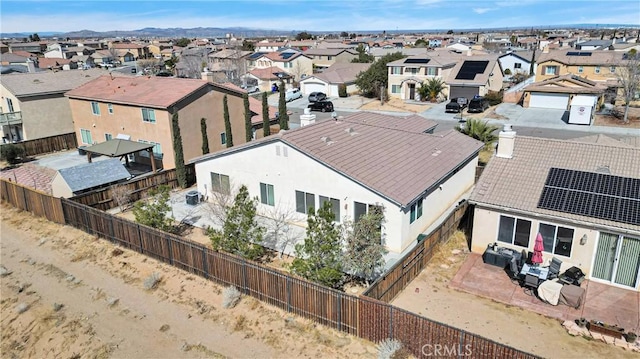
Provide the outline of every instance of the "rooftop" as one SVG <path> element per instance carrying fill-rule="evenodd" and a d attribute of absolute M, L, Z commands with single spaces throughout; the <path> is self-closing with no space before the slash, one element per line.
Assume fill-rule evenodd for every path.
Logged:
<path fill-rule="evenodd" d="M 89 70 L 80 70 L 60 71 L 56 72 L 50 71 L 45 71 L 33 73 L 3 75 L 0 79 L 0 83 L 8 89 L 11 93 L 17 97 L 26 96 L 31 96 L 54 93 L 63 93 L 96 79 L 100 76 L 104 74 L 104 70 L 94 69 Z"/>

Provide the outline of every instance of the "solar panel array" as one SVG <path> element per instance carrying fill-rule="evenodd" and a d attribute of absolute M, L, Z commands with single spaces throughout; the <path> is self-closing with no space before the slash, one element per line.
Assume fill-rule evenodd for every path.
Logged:
<path fill-rule="evenodd" d="M 249 56 L 249 59 L 255 59 L 262 56 L 267 53 L 261 52 L 257 52 L 252 54 Z"/>
<path fill-rule="evenodd" d="M 405 60 L 404 63 L 409 64 L 425 64 L 429 63 L 430 59 L 420 58 L 409 58 Z"/>
<path fill-rule="evenodd" d="M 580 215 L 635 225 L 640 225 L 640 178 L 630 178 L 601 173 L 580 171 L 558 168 L 551 168 L 549 172 L 537 206 L 539 208 Z"/>
<path fill-rule="evenodd" d="M 567 52 L 566 56 L 590 56 L 593 54 L 590 52 Z"/>
<path fill-rule="evenodd" d="M 286 60 L 287 59 L 288 59 L 297 53 L 288 52 L 286 53 L 281 53 L 281 58 Z"/>
<path fill-rule="evenodd" d="M 465 61 L 461 67 L 455 79 L 462 80 L 473 80 L 477 74 L 484 73 L 489 62 L 490 61 Z"/>

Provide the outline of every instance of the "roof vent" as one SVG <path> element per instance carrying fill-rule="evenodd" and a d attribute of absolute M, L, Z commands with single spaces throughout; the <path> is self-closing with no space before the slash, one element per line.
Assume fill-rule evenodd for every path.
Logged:
<path fill-rule="evenodd" d="M 600 165 L 602 166 L 598 166 L 596 170 L 597 173 L 601 173 L 610 174 L 610 169 L 608 165 Z"/>
<path fill-rule="evenodd" d="M 321 140 L 328 145 L 332 144 L 333 142 L 329 136 L 324 136 L 320 138 L 322 139 Z"/>
<path fill-rule="evenodd" d="M 351 127 L 349 127 L 345 129 L 345 132 L 352 136 L 356 135 L 358 133 Z"/>
<path fill-rule="evenodd" d="M 437 156 L 443 152 L 439 149 L 437 148 L 436 147 L 432 153 L 432 156 L 435 156 L 433 157 Z"/>

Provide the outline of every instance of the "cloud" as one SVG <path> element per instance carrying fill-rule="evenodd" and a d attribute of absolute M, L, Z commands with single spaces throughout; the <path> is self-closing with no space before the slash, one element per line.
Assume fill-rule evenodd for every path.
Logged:
<path fill-rule="evenodd" d="M 490 11 L 495 10 L 492 8 L 474 8 L 473 11 L 478 14 L 483 14 Z"/>

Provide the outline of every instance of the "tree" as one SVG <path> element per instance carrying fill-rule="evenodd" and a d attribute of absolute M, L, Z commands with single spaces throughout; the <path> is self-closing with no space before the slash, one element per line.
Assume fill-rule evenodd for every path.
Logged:
<path fill-rule="evenodd" d="M 490 125 L 488 121 L 484 121 L 481 119 L 469 119 L 463 126 L 459 125 L 455 126 L 455 130 L 482 142 L 485 144 L 485 148 L 489 148 L 494 143 L 497 141 L 498 137 L 494 132 L 498 130 L 500 126 Z"/>
<path fill-rule="evenodd" d="M 346 31 L 342 31 L 340 34 L 341 39 L 342 38 L 346 38 L 350 36 L 349 35 Z"/>
<path fill-rule="evenodd" d="M 282 80 L 280 81 L 279 102 L 278 110 L 279 122 L 280 130 L 289 130 L 288 124 L 289 118 L 287 112 L 285 93 L 285 88 L 284 81 Z"/>
<path fill-rule="evenodd" d="M 192 41 L 193 40 L 184 37 L 175 41 L 175 45 L 181 47 L 187 47 Z"/>
<path fill-rule="evenodd" d="M 295 258 L 291 265 L 291 270 L 293 273 L 315 282 L 334 288 L 339 286 L 343 280 L 341 238 L 340 231 L 336 226 L 334 222 L 334 214 L 331 206 L 331 202 L 327 201 L 316 212 L 310 207 L 307 222 L 307 227 L 306 236 L 303 243 L 298 243 L 295 247 Z"/>
<path fill-rule="evenodd" d="M 279 255 L 281 259 L 284 253 L 291 244 L 298 241 L 300 232 L 295 230 L 295 225 L 291 224 L 300 221 L 300 215 L 295 211 L 283 206 L 278 203 L 276 206 L 270 206 L 266 211 L 264 218 L 264 222 L 266 231 L 265 236 L 265 242 L 269 242 L 268 247 L 278 249 L 280 253 Z"/>
<path fill-rule="evenodd" d="M 204 155 L 209 153 L 210 152 L 208 140 L 207 127 L 206 118 L 201 118 L 201 124 L 202 144 L 202 154 Z"/>
<path fill-rule="evenodd" d="M 370 63 L 374 62 L 374 56 L 367 53 L 365 48 L 363 44 L 359 44 L 356 50 L 358 53 L 358 57 L 353 59 L 351 62 L 354 63 Z"/>
<path fill-rule="evenodd" d="M 444 89 L 444 84 L 440 78 L 431 78 L 427 80 L 427 82 L 422 84 L 420 88 L 418 88 L 418 92 L 423 100 L 435 101 L 440 95 Z"/>
<path fill-rule="evenodd" d="M 172 121 L 173 143 L 175 160 L 176 174 L 178 183 L 181 188 L 187 188 L 186 170 L 184 160 L 184 156 L 182 140 L 180 130 L 178 117 L 178 113 L 176 111 L 172 116 Z M 155 160 L 152 155 L 151 160 Z"/>
<path fill-rule="evenodd" d="M 532 57 L 532 58 L 530 66 L 529 75 L 531 76 L 535 75 L 535 68 L 536 56 L 536 52 L 538 47 L 537 45 L 533 48 Z"/>
<path fill-rule="evenodd" d="M 618 67 L 616 74 L 622 90 L 622 97 L 624 102 L 625 110 L 624 108 L 623 122 L 628 124 L 628 115 L 630 103 L 635 97 L 640 87 L 640 55 L 635 51 L 630 51 L 625 54 L 622 66 Z"/>
<path fill-rule="evenodd" d="M 263 136 L 266 137 L 270 135 L 271 134 L 270 130 L 270 126 L 269 109 L 267 99 L 267 92 L 265 91 L 262 95 L 262 106 L 263 128 Z"/>
<path fill-rule="evenodd" d="M 264 256 L 265 252 L 264 248 L 260 245 L 263 239 L 264 229 L 259 226 L 256 219 L 256 209 L 258 200 L 256 197 L 250 198 L 248 190 L 246 186 L 242 185 L 239 189 L 238 193 L 235 197 L 233 204 L 229 210 L 221 230 L 209 229 L 209 235 L 214 249 L 221 250 L 238 255 L 251 260 L 259 260 Z"/>
<path fill-rule="evenodd" d="M 223 98 L 223 114 L 225 127 L 226 145 L 227 148 L 233 147 L 233 140 L 232 131 L 229 114 L 228 103 L 227 95 L 225 94 Z"/>
<path fill-rule="evenodd" d="M 450 35 L 455 33 L 454 32 L 453 30 L 452 30 L 448 30 L 446 34 Z"/>
<path fill-rule="evenodd" d="M 307 32 L 305 31 L 301 32 L 296 35 L 296 40 L 309 40 L 313 38 L 313 36 Z"/>
<path fill-rule="evenodd" d="M 243 96 L 244 110 L 245 133 L 245 142 L 249 142 L 254 139 L 253 138 L 253 131 L 251 119 L 252 119 L 252 114 L 250 110 L 248 94 L 244 92 Z"/>
<path fill-rule="evenodd" d="M 381 92 L 381 88 L 386 89 L 388 81 L 388 74 L 387 63 L 407 57 L 399 52 L 385 55 L 381 58 L 373 63 L 369 69 L 358 74 L 355 82 L 363 95 L 367 97 L 380 97 Z"/>
<path fill-rule="evenodd" d="M 429 42 L 426 40 L 422 39 L 418 39 L 414 44 L 414 47 L 418 48 L 422 48 L 427 47 L 429 46 Z"/>
<path fill-rule="evenodd" d="M 176 64 L 177 64 L 178 60 L 175 56 L 172 55 L 172 57 L 164 61 L 164 65 L 166 69 L 171 70 L 169 71 L 174 72 Z"/>
<path fill-rule="evenodd" d="M 255 44 L 252 42 L 245 39 L 246 40 L 243 40 L 241 49 L 244 51 L 249 51 L 254 52 L 255 50 Z"/>
<path fill-rule="evenodd" d="M 166 216 L 172 208 L 169 204 L 170 196 L 170 190 L 168 186 L 164 185 L 159 185 L 161 186 L 153 187 L 149 192 L 149 198 L 143 201 L 139 201 L 135 203 L 133 210 L 134 217 L 136 222 L 145 225 L 167 232 L 173 232 L 174 228 L 172 224 L 174 218 Z"/>
<path fill-rule="evenodd" d="M 372 206 L 370 211 L 355 221 L 345 221 L 344 228 L 346 243 L 346 247 L 344 255 L 344 260 L 345 266 L 350 273 L 363 277 L 369 286 L 369 281 L 375 279 L 376 275 L 383 269 L 385 264 L 384 255 L 388 252 L 384 245 L 384 238 L 382 234 L 382 227 L 385 221 L 383 207 Z"/>
<path fill-rule="evenodd" d="M 29 41 L 33 42 L 37 42 L 41 41 L 41 40 L 38 34 L 37 33 L 33 33 L 35 34 L 29 35 Z"/>
<path fill-rule="evenodd" d="M 7 161 L 10 165 L 14 165 L 20 162 L 20 160 L 24 157 L 25 153 L 25 149 L 20 145 L 10 143 L 0 146 L 0 159 Z"/>

